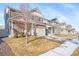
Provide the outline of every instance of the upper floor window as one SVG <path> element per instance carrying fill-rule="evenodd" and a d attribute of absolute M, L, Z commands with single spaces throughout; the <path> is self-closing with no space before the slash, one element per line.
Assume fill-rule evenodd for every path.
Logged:
<path fill-rule="evenodd" d="M 42 22 L 43 22 L 43 18 L 39 17 L 39 21 Z"/>
<path fill-rule="evenodd" d="M 39 21 L 41 21 L 41 18 L 39 16 Z"/>
<path fill-rule="evenodd" d="M 34 20 L 34 16 L 31 16 L 31 19 Z"/>

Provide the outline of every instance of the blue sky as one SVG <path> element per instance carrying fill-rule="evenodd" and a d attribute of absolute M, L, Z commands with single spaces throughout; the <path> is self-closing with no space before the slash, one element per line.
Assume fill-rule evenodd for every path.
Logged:
<path fill-rule="evenodd" d="M 73 3 L 75 4 L 65 3 L 60 4 L 62 3 L 55 4 L 57 3 L 53 3 L 49 4 L 51 3 L 46 3 L 36 4 L 32 3 L 34 4 L 30 4 L 30 6 L 32 9 L 37 7 L 38 8 L 41 10 L 42 14 L 45 18 L 50 19 L 48 20 L 55 18 L 59 18 L 57 19 L 61 22 L 67 22 L 65 23 L 70 24 L 75 28 L 76 28 L 77 31 L 79 31 L 79 4 L 75 3 L 77 4 Z M 11 3 L 13 4 L 9 3 L 0 3 L 0 25 L 4 25 L 5 24 L 4 19 L 4 9 L 7 5 L 8 6 L 18 9 L 20 8 L 20 4 Z"/>

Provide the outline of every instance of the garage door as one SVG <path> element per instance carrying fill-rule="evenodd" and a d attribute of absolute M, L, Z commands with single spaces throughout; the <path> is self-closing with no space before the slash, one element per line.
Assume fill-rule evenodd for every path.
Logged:
<path fill-rule="evenodd" d="M 41 28 L 36 28 L 36 32 L 38 36 L 45 36 L 45 29 L 44 28 L 40 29 Z"/>

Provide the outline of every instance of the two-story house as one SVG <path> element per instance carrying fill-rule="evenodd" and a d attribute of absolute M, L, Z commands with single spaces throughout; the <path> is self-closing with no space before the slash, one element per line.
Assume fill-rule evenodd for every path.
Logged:
<path fill-rule="evenodd" d="M 9 37 L 13 37 L 20 34 L 20 33 L 24 33 L 22 34 L 26 35 L 26 31 L 28 35 L 31 35 L 44 36 L 48 35 L 49 37 L 50 35 L 53 36 L 51 35 L 62 34 L 66 35 L 74 32 L 75 32 L 75 30 L 74 28 L 73 30 L 71 26 L 66 24 L 67 23 L 59 23 L 56 18 L 51 20 L 49 20 L 45 18 L 44 17 L 39 9 L 37 8 L 30 10 L 29 11 L 30 13 L 28 17 L 29 17 L 27 20 L 27 16 L 25 19 L 21 10 L 17 10 L 13 8 L 7 7 L 5 9 L 5 21 L 6 25 L 4 26 L 6 27 L 8 34 L 9 32 Z M 72 31 L 70 30 L 72 29 Z"/>

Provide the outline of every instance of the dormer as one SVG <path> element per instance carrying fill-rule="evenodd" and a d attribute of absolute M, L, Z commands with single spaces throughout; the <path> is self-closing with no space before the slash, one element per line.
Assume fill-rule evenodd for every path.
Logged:
<path fill-rule="evenodd" d="M 39 8 L 35 8 L 31 10 L 31 13 L 34 15 L 39 17 L 43 17 L 41 12 Z"/>

